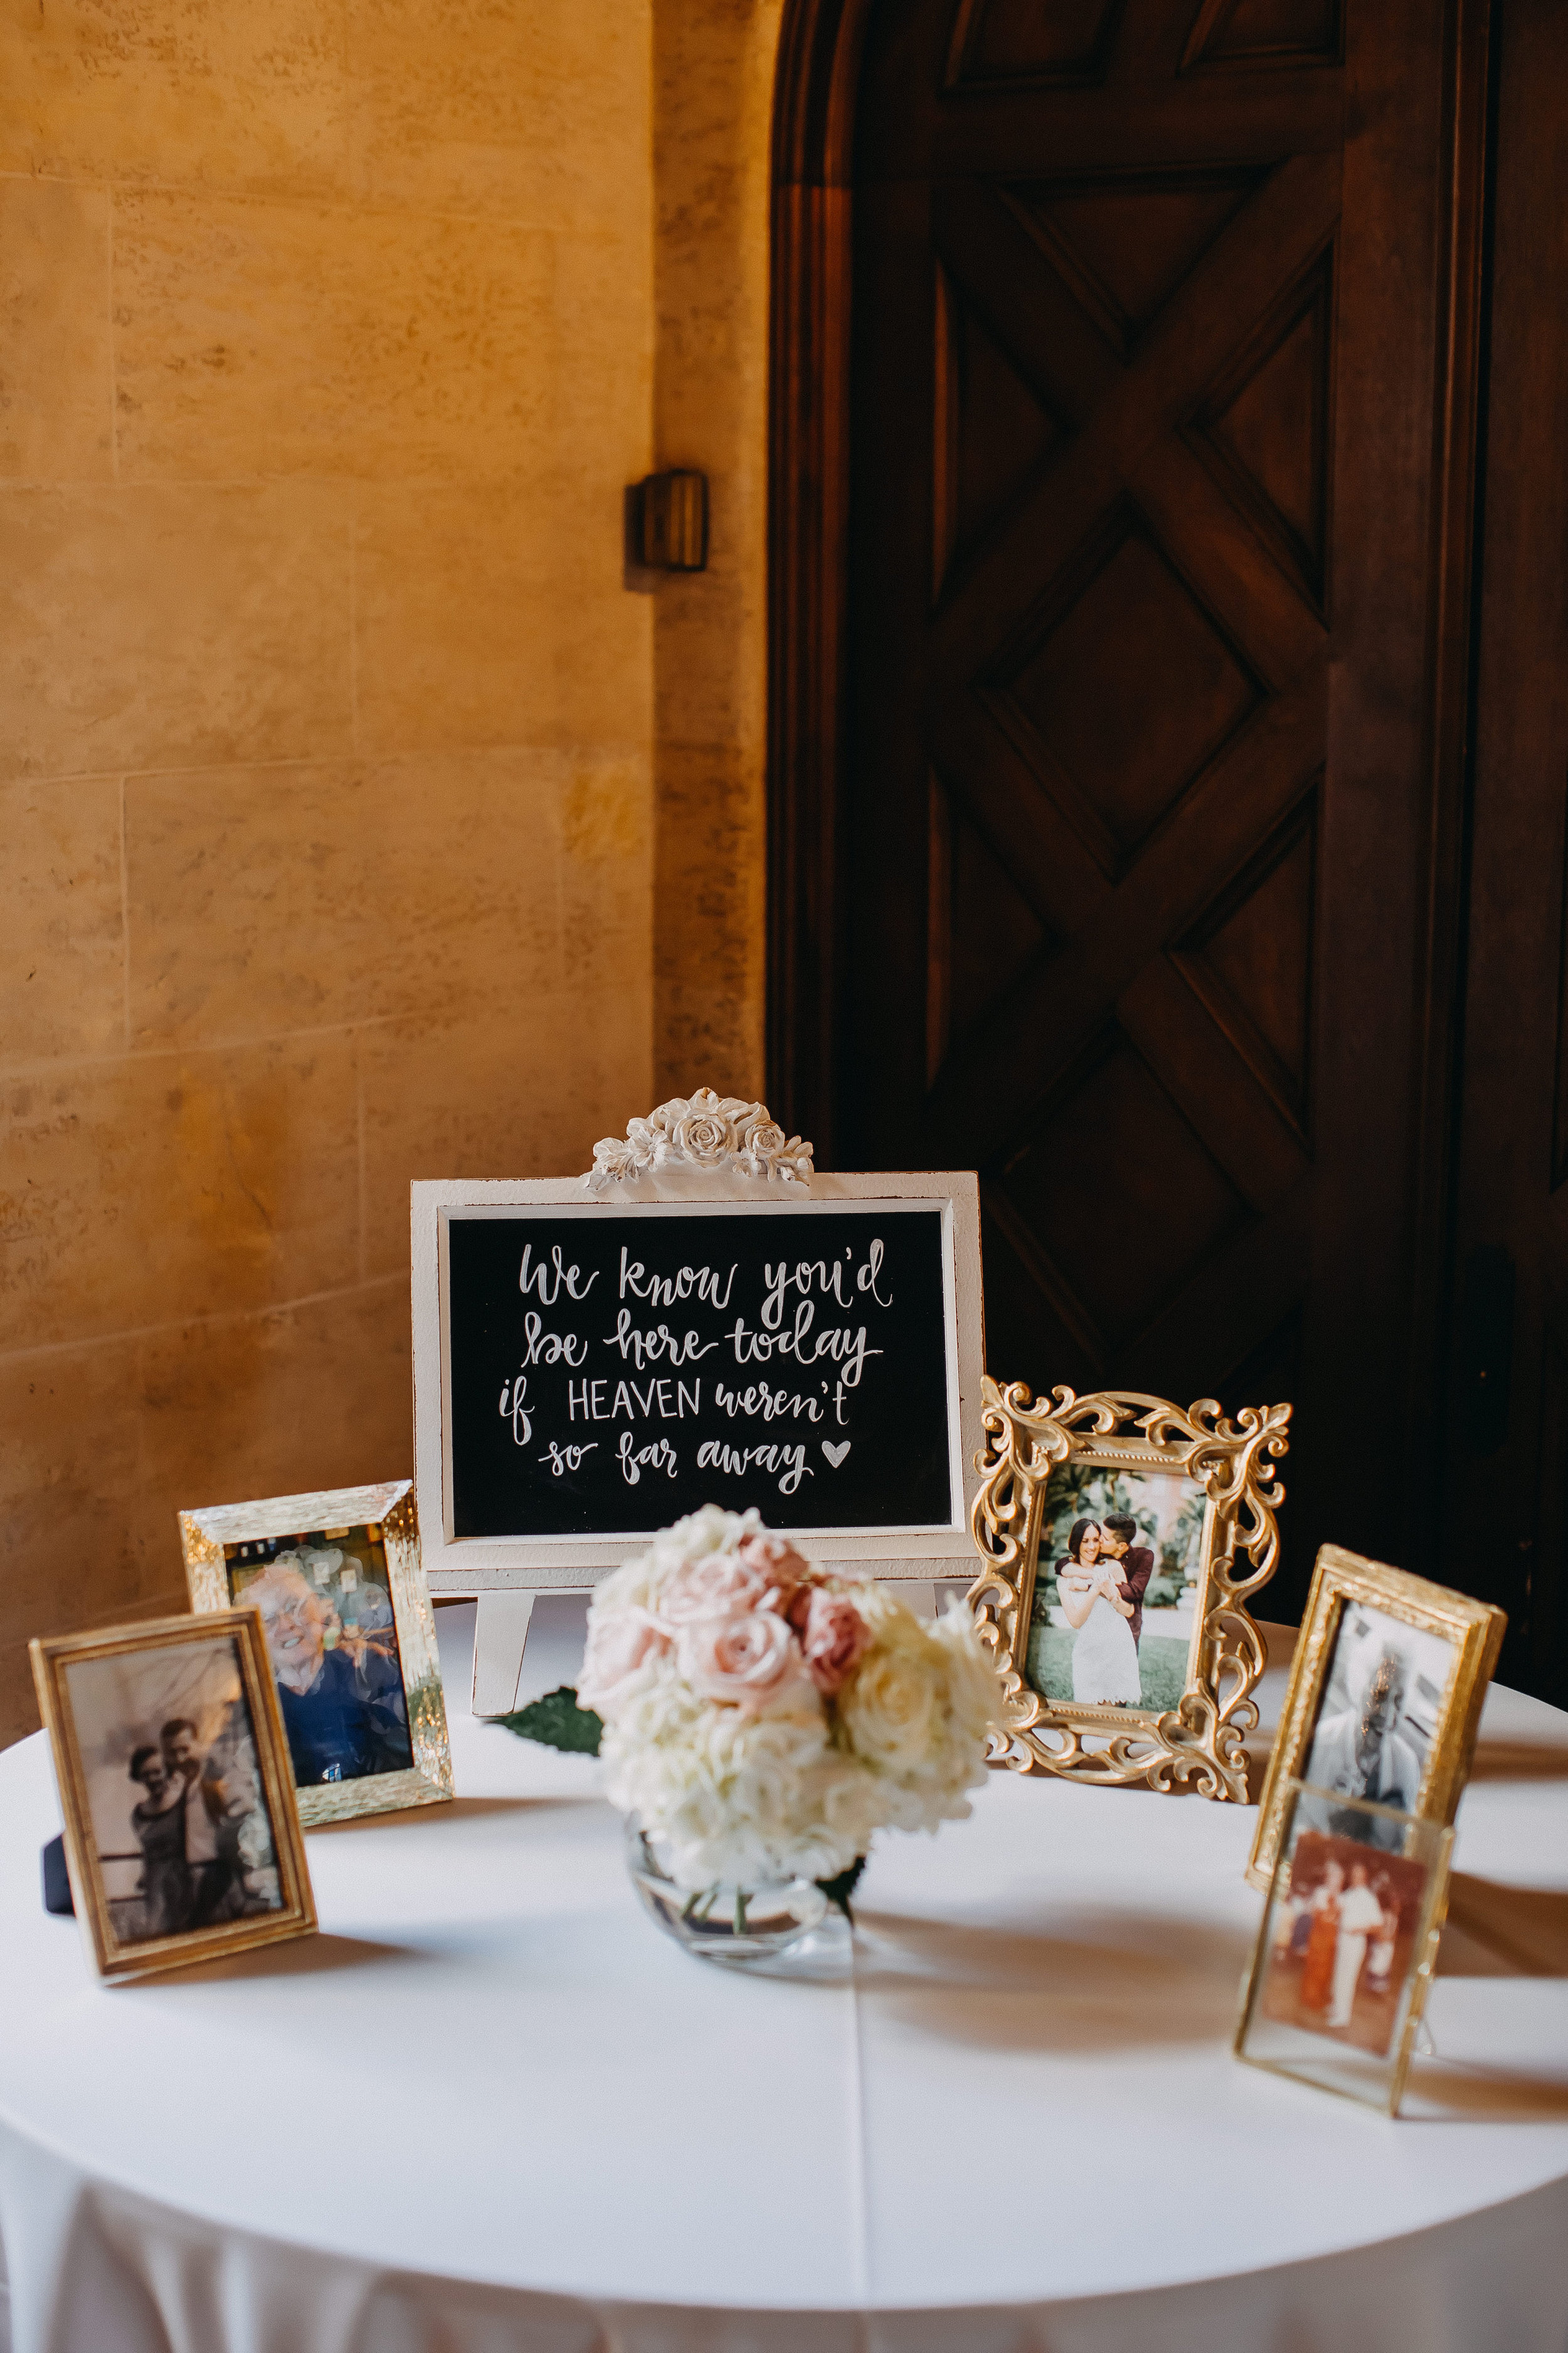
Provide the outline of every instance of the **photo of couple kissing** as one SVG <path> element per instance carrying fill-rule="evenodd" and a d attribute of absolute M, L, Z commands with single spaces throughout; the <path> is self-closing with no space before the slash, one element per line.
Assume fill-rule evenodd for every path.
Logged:
<path fill-rule="evenodd" d="M 1102 1522 L 1079 1517 L 1069 1531 L 1066 1557 L 1058 1566 L 1057 1577 L 1061 1610 L 1075 1637 L 1072 1653 L 1072 1696 L 1075 1703 L 1139 1706 L 1142 1698 L 1138 1651 L 1145 1593 L 1155 1565 L 1152 1548 L 1136 1543 L 1137 1523 L 1129 1514 L 1108 1514 Z"/>
<path fill-rule="evenodd" d="M 1053 1474 L 1046 1503 L 1029 1626 L 1026 1671 L 1029 1684 L 1051 1704 L 1162 1712 L 1176 1704 L 1185 1683 L 1203 1570 L 1206 1500 L 1203 1488 L 1181 1472 L 1074 1461 Z"/>

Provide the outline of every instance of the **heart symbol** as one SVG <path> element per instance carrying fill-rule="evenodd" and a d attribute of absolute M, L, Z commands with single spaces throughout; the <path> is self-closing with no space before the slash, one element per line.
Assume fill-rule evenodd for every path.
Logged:
<path fill-rule="evenodd" d="M 831 1466 L 836 1469 L 841 1466 L 850 1450 L 851 1441 L 846 1440 L 837 1443 L 824 1440 L 822 1449 Z"/>

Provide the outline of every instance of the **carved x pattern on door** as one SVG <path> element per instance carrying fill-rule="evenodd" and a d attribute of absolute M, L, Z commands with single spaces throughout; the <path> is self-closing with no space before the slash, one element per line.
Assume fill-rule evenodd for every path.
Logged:
<path fill-rule="evenodd" d="M 1338 153 L 1308 152 L 1262 163 L 935 183 L 931 227 L 937 259 L 933 585 L 926 712 L 931 769 L 933 968 L 951 973 L 967 952 L 952 929 L 986 917 L 952 896 L 955 837 L 970 829 L 1036 920 L 1023 970 L 994 969 L 1003 987 L 960 1023 L 933 989 L 925 1142 L 934 1159 L 980 1160 L 990 1211 L 1077 1340 L 1097 1364 L 1138 1337 L 1141 1358 L 1163 1355 L 1154 1325 L 1214 1300 L 1216 1256 L 1245 1304 L 1227 1336 L 1238 1354 L 1258 1342 L 1258 1280 L 1285 1315 L 1299 1282 L 1286 1240 L 1310 1167 L 1309 1018 L 1317 786 L 1324 756 L 1329 603 L 1334 237 L 1341 197 Z M 1034 462 L 1012 486 L 997 447 L 1008 438 Z M 1087 1187 L 1063 1174 L 1086 1156 L 1094 1175 Z"/>

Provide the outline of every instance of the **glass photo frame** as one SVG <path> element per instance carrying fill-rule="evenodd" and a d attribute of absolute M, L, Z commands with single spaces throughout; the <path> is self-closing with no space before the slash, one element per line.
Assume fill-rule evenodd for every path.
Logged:
<path fill-rule="evenodd" d="M 1247 1980 L 1235 2048 L 1238 2056 L 1251 2063 L 1397 2114 L 1431 1978 L 1446 1903 L 1453 1829 L 1384 1805 L 1292 1780 L 1282 1792 L 1282 1834 L 1259 1936 Z"/>

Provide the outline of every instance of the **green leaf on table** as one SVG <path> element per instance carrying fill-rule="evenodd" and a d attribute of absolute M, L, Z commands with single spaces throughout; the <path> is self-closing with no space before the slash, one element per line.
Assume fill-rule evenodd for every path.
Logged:
<path fill-rule="evenodd" d="M 604 1728 L 602 1719 L 594 1711 L 579 1709 L 574 1688 L 563 1685 L 519 1711 L 495 1719 L 512 1734 L 565 1752 L 598 1755 Z"/>
<path fill-rule="evenodd" d="M 816 1883 L 832 1904 L 842 1911 L 846 1918 L 853 1925 L 850 1899 L 865 1869 L 868 1858 L 862 1854 L 846 1870 L 830 1879 L 819 1880 Z"/>

